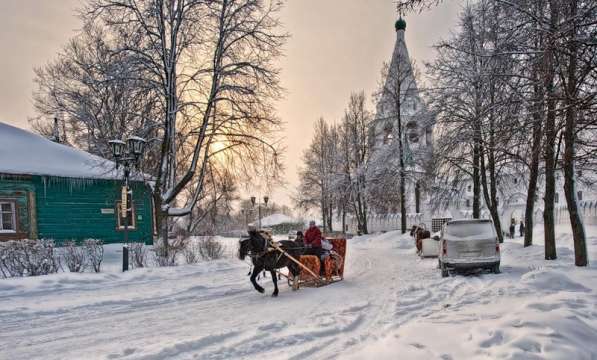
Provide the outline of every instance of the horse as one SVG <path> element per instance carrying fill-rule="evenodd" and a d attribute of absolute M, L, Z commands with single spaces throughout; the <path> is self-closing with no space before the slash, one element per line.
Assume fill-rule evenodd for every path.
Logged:
<path fill-rule="evenodd" d="M 256 281 L 257 276 L 261 271 L 265 270 L 270 272 L 274 286 L 274 291 L 271 297 L 277 297 L 279 292 L 277 282 L 276 269 L 287 267 L 289 270 L 289 276 L 293 281 L 293 290 L 297 290 L 300 271 L 299 266 L 280 251 L 269 248 L 269 240 L 256 230 L 251 230 L 249 233 L 249 238 L 239 240 L 239 251 L 238 256 L 240 260 L 244 260 L 246 256 L 250 256 L 253 264 L 250 280 L 256 290 L 263 294 L 265 290 Z M 277 245 L 289 255 L 298 260 L 303 251 L 303 247 L 293 241 L 280 241 Z"/>
<path fill-rule="evenodd" d="M 417 253 L 418 255 L 422 250 L 422 240 L 426 238 L 430 238 L 431 234 L 429 230 L 426 230 L 425 226 L 417 225 L 413 225 L 410 232 L 410 235 L 415 238 L 416 243 Z"/>

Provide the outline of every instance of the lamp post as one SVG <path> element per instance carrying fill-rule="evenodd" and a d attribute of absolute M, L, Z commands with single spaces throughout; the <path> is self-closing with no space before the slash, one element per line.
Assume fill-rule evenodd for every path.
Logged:
<path fill-rule="evenodd" d="M 245 208 L 241 209 L 241 213 L 244 218 L 244 227 L 247 228 L 248 224 L 248 217 L 249 209 L 243 209 Z"/>
<path fill-rule="evenodd" d="M 256 204 L 258 208 L 258 229 L 261 229 L 261 202 L 254 196 L 250 197 L 252 205 L 254 208 Z M 269 197 L 264 195 L 263 200 L 265 206 L 266 208 L 269 200 Z"/>
<path fill-rule="evenodd" d="M 124 141 L 120 140 L 113 140 L 109 141 L 115 161 L 117 170 L 121 164 L 123 167 L 123 175 L 124 185 L 121 191 L 121 205 L 117 215 L 125 222 L 123 227 L 124 233 L 123 258 L 122 268 L 123 272 L 128 270 L 128 217 L 129 211 L 132 211 L 132 192 L 129 188 L 129 180 L 131 167 L 138 168 L 140 160 L 143 154 L 145 148 L 146 140 L 135 136 L 131 136 Z"/>

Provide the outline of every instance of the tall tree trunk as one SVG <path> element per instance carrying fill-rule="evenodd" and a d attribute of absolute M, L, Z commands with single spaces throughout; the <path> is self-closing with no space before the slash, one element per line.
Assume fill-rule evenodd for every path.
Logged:
<path fill-rule="evenodd" d="M 329 204 L 328 205 L 328 211 L 327 222 L 328 220 L 327 228 L 329 232 L 332 232 L 333 230 L 333 207 L 331 203 Z"/>
<path fill-rule="evenodd" d="M 473 148 L 473 205 L 473 219 L 480 219 L 480 194 L 481 190 L 480 177 L 480 148 L 479 141 L 476 133 Z M 475 134 L 477 131 L 475 128 Z"/>
<path fill-rule="evenodd" d="M 495 156 L 496 147 L 495 144 L 495 112 L 494 108 L 495 102 L 495 88 L 494 79 L 490 79 L 490 102 L 489 123 L 489 128 L 487 132 L 488 138 L 488 148 L 481 142 L 479 149 L 480 171 L 484 198 L 494 224 L 499 243 L 504 242 L 500 218 L 498 210 L 497 191 L 497 186 Z M 487 174 L 489 171 L 489 185 L 487 181 Z M 487 158 L 488 166 L 485 166 L 485 158 Z"/>
<path fill-rule="evenodd" d="M 503 243 L 504 241 L 503 232 L 501 228 L 501 222 L 497 206 L 496 195 L 495 178 L 495 174 L 490 176 L 490 183 L 488 183 L 486 174 L 487 170 L 485 164 L 484 157 L 481 157 L 481 178 L 482 182 L 483 194 L 485 201 L 487 205 L 498 237 L 498 242 Z M 490 169 L 493 166 L 489 165 Z"/>
<path fill-rule="evenodd" d="M 368 234 L 368 208 L 367 204 L 364 204 L 363 213 L 364 234 Z"/>
<path fill-rule="evenodd" d="M 342 233 L 346 233 L 346 212 L 345 205 L 342 205 Z"/>
<path fill-rule="evenodd" d="M 162 240 L 157 249 L 157 255 L 167 259 L 169 250 L 168 233 L 168 216 L 167 211 L 162 210 L 162 195 L 157 187 L 153 193 L 154 205 L 154 211 L 156 224 L 155 224 L 158 235 L 158 239 Z"/>
<path fill-rule="evenodd" d="M 539 172 L 539 166 L 541 149 L 543 110 L 543 95 L 542 86 L 539 84 L 534 84 L 535 102 L 533 113 L 532 140 L 530 170 L 526 203 L 525 214 L 525 222 L 524 247 L 532 246 L 534 221 L 534 213 L 535 201 L 537 193 L 537 188 Z"/>
<path fill-rule="evenodd" d="M 544 220 L 545 254 L 545 260 L 555 260 L 557 256 L 555 240 L 555 222 L 554 218 L 555 198 L 555 151 L 554 147 L 556 142 L 557 134 L 555 121 L 556 119 L 556 103 L 554 85 L 555 67 L 554 60 L 556 30 L 558 22 L 558 10 L 559 2 L 556 0 L 550 0 L 550 31 L 548 35 L 549 40 L 545 52 L 545 63 L 546 63 L 544 76 L 545 86 L 547 93 L 547 112 L 545 128 L 545 141 L 544 148 L 545 170 Z"/>
<path fill-rule="evenodd" d="M 420 182 L 418 181 L 416 181 L 415 186 L 415 211 L 417 214 L 421 212 L 420 205 Z"/>
<path fill-rule="evenodd" d="M 545 183 L 544 206 L 544 215 L 545 257 L 546 260 L 553 260 L 557 258 L 555 240 L 555 221 L 554 217 L 555 201 L 555 156 L 554 143 L 556 138 L 555 121 L 555 99 L 547 99 L 548 106 L 545 130 L 546 137 L 544 146 L 545 168 Z"/>
<path fill-rule="evenodd" d="M 399 167 L 400 181 L 399 186 L 400 198 L 401 220 L 401 232 L 402 234 L 406 233 L 407 226 L 406 207 L 405 182 L 405 178 L 406 170 L 405 172 L 404 149 L 403 142 L 401 114 L 400 105 L 401 101 L 398 101 L 397 108 L 398 137 L 399 151 Z"/>
<path fill-rule="evenodd" d="M 576 17 L 578 4 L 576 0 L 569 0 L 570 12 L 569 17 L 571 21 L 572 30 L 568 40 L 568 51 L 569 55 L 568 72 L 567 76 L 568 78 L 566 102 L 567 105 L 564 136 L 565 146 L 563 159 L 564 175 L 565 180 L 564 189 L 574 241 L 575 261 L 575 266 L 588 266 L 588 260 L 585 231 L 581 217 L 578 210 L 575 186 L 575 153 L 576 131 L 577 105 L 576 103 L 577 93 L 577 57 L 578 49 L 576 41 L 576 24 L 577 20 Z"/>
<path fill-rule="evenodd" d="M 480 171 L 481 130 L 481 109 L 482 105 L 481 92 L 481 72 L 483 69 L 482 57 L 475 55 L 481 53 L 477 50 L 477 46 L 475 38 L 475 30 L 473 21 L 470 18 L 469 23 L 469 43 L 471 54 L 474 54 L 474 66 L 473 70 L 475 75 L 474 90 L 474 115 L 472 127 L 473 133 L 473 173 L 472 177 L 473 185 L 473 219 L 480 219 L 480 196 L 481 192 Z"/>
<path fill-rule="evenodd" d="M 533 91 L 532 120 L 533 118 L 532 131 L 531 160 L 529 166 L 529 175 L 525 214 L 524 247 L 532 246 L 533 241 L 534 217 L 538 183 L 540 157 L 541 151 L 543 130 L 542 125 L 544 117 L 544 88 L 540 81 L 539 73 L 543 59 L 542 57 L 535 60 L 532 77 L 533 81 Z M 535 43 L 537 48 L 541 48 L 543 44 L 540 24 L 536 24 L 535 35 L 536 38 Z M 544 3 L 540 0 L 535 3 L 535 15 L 540 14 L 543 10 Z"/>

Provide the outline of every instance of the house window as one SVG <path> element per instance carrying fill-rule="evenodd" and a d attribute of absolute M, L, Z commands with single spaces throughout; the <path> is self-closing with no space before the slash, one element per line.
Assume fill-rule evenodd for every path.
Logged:
<path fill-rule="evenodd" d="M 470 185 L 468 185 L 467 190 L 469 193 L 472 191 L 472 186 Z"/>
<path fill-rule="evenodd" d="M 555 201 L 553 202 L 558 203 L 559 203 L 559 193 L 555 193 Z"/>
<path fill-rule="evenodd" d="M 0 202 L 0 233 L 16 233 L 16 208 L 14 202 L 9 202 L 3 201 L 5 202 Z"/>
<path fill-rule="evenodd" d="M 514 184 L 517 184 L 518 180 L 517 182 L 517 178 L 514 178 Z"/>
<path fill-rule="evenodd" d="M 577 199 L 578 201 L 582 201 L 583 199 L 583 195 L 582 191 L 578 191 L 577 194 Z"/>
<path fill-rule="evenodd" d="M 470 207 L 470 199 L 466 199 L 466 207 Z"/>
<path fill-rule="evenodd" d="M 127 212 L 127 230 L 133 230 L 136 228 L 135 213 L 135 209 L 134 204 L 129 200 L 130 206 Z M 121 208 L 121 203 L 119 200 L 116 205 L 117 221 L 117 225 L 118 229 L 123 230 L 125 223 L 125 218 L 122 213 Z"/>

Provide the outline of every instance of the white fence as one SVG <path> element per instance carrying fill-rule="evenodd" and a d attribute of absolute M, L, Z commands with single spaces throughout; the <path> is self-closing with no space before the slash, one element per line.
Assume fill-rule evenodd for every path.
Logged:
<path fill-rule="evenodd" d="M 597 201 L 579 201 L 579 212 L 582 218 L 585 225 L 597 225 Z M 570 218 L 566 204 L 555 208 L 555 222 L 558 224 L 570 224 Z"/>
<path fill-rule="evenodd" d="M 386 231 L 401 230 L 401 214 L 397 213 L 390 214 L 369 214 L 367 225 L 369 233 Z M 414 213 L 410 214 L 407 214 L 407 231 L 415 224 L 419 224 L 425 222 L 424 218 L 422 213 Z M 348 232 L 357 233 L 357 221 L 355 217 L 347 217 L 346 224 L 348 228 Z"/>
<path fill-rule="evenodd" d="M 401 214 L 397 213 L 389 214 L 369 214 L 368 223 L 368 231 L 371 233 L 397 230 L 401 230 Z M 579 211 L 583 219 L 584 225 L 597 225 L 597 201 L 579 201 Z M 415 224 L 425 223 L 427 228 L 431 230 L 432 219 L 422 213 L 411 213 L 407 215 L 407 232 Z M 502 227 L 509 226 L 514 211 L 518 211 L 524 214 L 524 206 L 507 206 L 501 209 L 500 217 L 502 222 Z M 568 211 L 566 205 L 560 205 L 555 210 L 555 222 L 558 224 L 570 224 Z M 353 233 L 357 233 L 357 221 L 355 217 L 348 216 L 346 220 L 347 232 Z M 457 215 L 453 218 L 472 218 L 472 211 L 468 210 L 459 210 Z M 541 209 L 535 209 L 535 224 L 542 223 L 543 219 L 543 214 Z M 490 213 L 486 210 L 482 210 L 481 214 L 481 218 L 490 218 Z M 337 224 L 336 227 L 342 227 Z M 522 219 L 515 219 L 519 221 Z"/>

